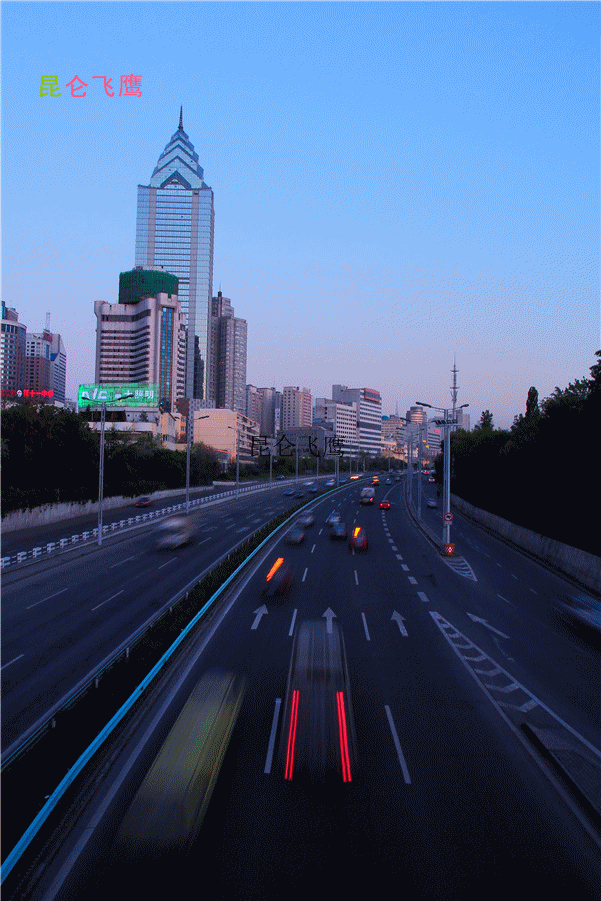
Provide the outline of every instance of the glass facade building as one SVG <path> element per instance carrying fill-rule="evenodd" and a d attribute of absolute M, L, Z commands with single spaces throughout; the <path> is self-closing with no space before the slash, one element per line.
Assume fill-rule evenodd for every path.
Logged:
<path fill-rule="evenodd" d="M 148 186 L 138 185 L 137 224 L 135 266 L 161 267 L 178 278 L 180 303 L 187 320 L 185 396 L 205 400 L 212 396 L 209 383 L 210 365 L 210 324 L 213 269 L 214 225 L 214 201 L 212 189 L 203 182 L 203 172 L 193 146 L 184 130 L 180 110 L 180 124 L 159 159 Z"/>

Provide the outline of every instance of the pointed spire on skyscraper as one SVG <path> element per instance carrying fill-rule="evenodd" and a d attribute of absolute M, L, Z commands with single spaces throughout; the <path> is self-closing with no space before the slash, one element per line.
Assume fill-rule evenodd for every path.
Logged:
<path fill-rule="evenodd" d="M 179 124 L 178 128 L 183 131 L 183 106 L 180 106 L 180 113 Z"/>

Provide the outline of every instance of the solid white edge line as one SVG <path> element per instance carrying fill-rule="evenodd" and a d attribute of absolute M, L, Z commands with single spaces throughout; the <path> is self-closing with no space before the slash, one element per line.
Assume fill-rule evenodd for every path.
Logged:
<path fill-rule="evenodd" d="M 385 704 L 385 709 L 398 757 L 406 784 L 411 784 L 411 781 L 406 763 L 403 754 L 398 737 L 389 706 Z"/>
<path fill-rule="evenodd" d="M 20 654 L 12 660 L 7 663 L 2 665 L 2 667 L 0 667 L 0 671 L 2 670 L 24 656 L 24 654 Z"/>
<path fill-rule="evenodd" d="M 366 638 L 369 642 L 370 641 L 370 637 L 366 621 L 365 615 L 362 611 L 361 616 L 363 621 Z"/>
<path fill-rule="evenodd" d="M 291 622 L 291 626 L 288 634 L 290 638 L 291 637 L 293 633 L 296 618 L 297 614 L 297 608 L 295 608 L 293 612 L 292 620 Z"/>
<path fill-rule="evenodd" d="M 271 731 L 269 741 L 264 773 L 270 775 L 277 727 L 281 702 L 281 698 L 276 698 Z"/>

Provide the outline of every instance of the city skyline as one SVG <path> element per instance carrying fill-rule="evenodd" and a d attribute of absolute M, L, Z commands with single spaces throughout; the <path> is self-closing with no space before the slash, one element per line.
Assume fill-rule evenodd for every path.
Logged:
<path fill-rule="evenodd" d="M 146 183 L 183 107 L 185 130 L 216 198 L 213 297 L 221 289 L 243 313 L 249 327 L 247 382 L 259 386 L 307 385 L 313 397 L 327 397 L 332 383 L 375 387 L 382 395 L 382 414 L 408 409 L 418 400 L 450 407 L 451 368 L 456 354 L 460 403 L 469 403 L 472 427 L 489 408 L 497 426 L 507 427 L 524 408 L 530 384 L 544 397 L 588 373 L 599 345 L 598 258 L 598 10 L 595 4 L 567 4 L 217 4 L 8 3 L 3 5 L 3 299 L 32 333 L 41 330 L 47 310 L 67 349 L 67 396 L 76 397 L 76 385 L 93 381 L 95 354 L 94 301 L 117 301 L 119 274 L 135 266 L 136 190 Z M 96 76 L 140 75 L 142 97 L 107 97 Z M 56 73 L 62 97 L 40 97 L 40 77 Z M 76 74 L 88 85 L 86 97 L 72 98 L 66 85 Z M 193 35 L 202 25 L 203 39 L 191 58 Z M 138 22 L 148 13 L 142 41 Z M 189 60 L 183 76 L 179 60 Z"/>

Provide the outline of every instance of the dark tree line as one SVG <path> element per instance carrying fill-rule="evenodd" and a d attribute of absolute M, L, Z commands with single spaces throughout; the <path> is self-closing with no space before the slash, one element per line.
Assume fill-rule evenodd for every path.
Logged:
<path fill-rule="evenodd" d="M 563 389 L 556 387 L 551 395 L 539 403 L 537 390 L 533 386 L 528 391 L 525 414 L 516 415 L 510 430 L 495 429 L 490 411 L 486 410 L 472 432 L 459 430 L 451 436 L 451 491 L 474 505 L 541 534 L 597 555 L 601 554 L 597 518 L 601 500 L 598 441 L 601 418 L 601 351 L 596 351 L 597 362 L 590 368 L 591 378 L 577 380 Z M 441 454 L 436 461 L 437 482 L 442 483 L 443 462 Z"/>
<path fill-rule="evenodd" d="M 49 405 L 36 405 L 24 400 L 2 411 L 2 515 L 18 509 L 30 509 L 45 504 L 71 501 L 82 502 L 98 499 L 100 435 L 91 431 L 84 416 Z M 104 497 L 119 496 L 133 497 L 159 490 L 185 487 L 186 453 L 163 449 L 152 436 L 143 436 L 133 440 L 126 434 L 112 429 L 107 425 L 105 434 Z M 190 485 L 210 484 L 219 474 L 220 467 L 212 450 L 199 443 L 192 448 L 190 470 Z"/>

